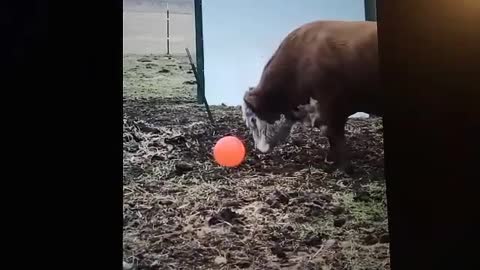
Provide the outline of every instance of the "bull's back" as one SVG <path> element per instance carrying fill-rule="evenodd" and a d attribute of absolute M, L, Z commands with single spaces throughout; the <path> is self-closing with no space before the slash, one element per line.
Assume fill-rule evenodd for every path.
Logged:
<path fill-rule="evenodd" d="M 316 21 L 304 25 L 291 32 L 282 42 L 264 70 L 272 77 L 281 78 L 282 82 L 277 84 L 283 86 L 282 92 L 296 103 L 303 103 L 311 97 L 320 100 L 330 100 L 334 95 L 337 99 L 366 108 L 354 108 L 350 110 L 376 110 L 376 104 L 368 104 L 369 101 L 378 100 L 377 96 L 379 88 L 377 31 L 375 22 L 322 21 Z"/>

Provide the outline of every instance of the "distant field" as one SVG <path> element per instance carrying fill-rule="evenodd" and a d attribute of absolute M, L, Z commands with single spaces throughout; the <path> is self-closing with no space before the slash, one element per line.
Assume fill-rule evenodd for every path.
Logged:
<path fill-rule="evenodd" d="M 194 10 L 194 0 L 123 0 L 123 9 L 127 11 L 136 12 L 165 12 L 168 2 L 168 7 L 170 12 L 178 14 L 193 14 Z"/>
<path fill-rule="evenodd" d="M 154 12 L 133 12 L 125 11 L 123 17 L 123 50 L 124 54 L 163 54 L 167 53 L 166 42 L 166 13 Z M 183 14 L 170 14 L 170 54 L 185 54 L 185 48 L 188 48 L 195 55 L 195 44 L 194 21 L 193 15 Z"/>
<path fill-rule="evenodd" d="M 194 0 L 123 0 L 123 50 L 124 54 L 167 54 L 166 38 L 167 34 L 167 22 L 166 18 L 167 2 L 170 13 L 170 53 L 176 55 L 186 55 L 185 48 L 188 48 L 195 57 L 195 43 Z"/>

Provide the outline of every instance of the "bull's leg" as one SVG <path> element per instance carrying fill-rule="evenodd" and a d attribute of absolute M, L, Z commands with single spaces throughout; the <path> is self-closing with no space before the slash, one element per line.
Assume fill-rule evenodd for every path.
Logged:
<path fill-rule="evenodd" d="M 326 130 L 326 134 L 330 145 L 329 150 L 327 154 L 326 161 L 327 163 L 332 164 L 339 169 L 344 171 L 347 173 L 353 173 L 353 168 L 350 162 L 348 149 L 347 148 L 345 133 L 345 128 L 346 118 L 338 118 L 334 121 L 332 121 L 328 124 L 328 128 Z"/>

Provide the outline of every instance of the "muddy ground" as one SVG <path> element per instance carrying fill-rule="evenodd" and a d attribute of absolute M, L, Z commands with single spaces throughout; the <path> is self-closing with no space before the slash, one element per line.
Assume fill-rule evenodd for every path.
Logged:
<path fill-rule="evenodd" d="M 389 256 L 383 158 L 382 124 L 380 119 L 350 119 L 347 125 L 348 143 L 353 152 L 354 174 L 349 176 L 338 171 L 330 171 L 323 161 L 328 141 L 320 136 L 318 130 L 300 126 L 295 128 L 294 133 L 285 145 L 266 155 L 256 153 L 252 148 L 252 140 L 242 121 L 240 107 L 211 106 L 217 127 L 210 126 L 204 106 L 195 105 L 194 80 L 186 57 L 173 58 L 157 55 L 125 55 L 124 61 L 124 267 L 130 269 L 389 269 Z M 217 139 L 231 133 L 244 139 L 248 149 L 247 161 L 238 168 L 230 169 L 220 167 L 212 160 L 211 149 Z"/>

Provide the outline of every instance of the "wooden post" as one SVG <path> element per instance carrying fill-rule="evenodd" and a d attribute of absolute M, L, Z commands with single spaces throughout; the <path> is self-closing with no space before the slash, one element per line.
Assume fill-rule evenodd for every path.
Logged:
<path fill-rule="evenodd" d="M 167 36 L 166 41 L 167 51 L 167 55 L 170 55 L 170 46 L 169 41 L 170 35 L 169 18 L 169 12 L 168 1 L 167 3 L 166 20 L 166 28 L 167 26 L 166 33 Z"/>

